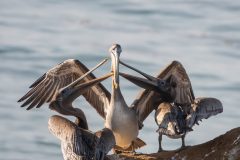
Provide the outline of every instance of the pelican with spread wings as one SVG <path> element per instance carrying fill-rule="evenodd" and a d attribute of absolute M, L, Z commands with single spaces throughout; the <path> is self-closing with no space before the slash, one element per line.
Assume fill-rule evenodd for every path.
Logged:
<path fill-rule="evenodd" d="M 145 143 L 137 137 L 139 130 L 142 126 L 143 122 L 152 111 L 157 109 L 162 102 L 174 102 L 179 105 L 183 104 L 185 105 L 192 104 L 195 98 L 194 97 L 191 85 L 189 78 L 184 74 L 185 70 L 180 66 L 178 62 L 174 62 L 160 73 L 156 78 L 146 74 L 132 67 L 125 64 L 119 60 L 122 50 L 120 45 L 114 43 L 109 50 L 112 61 L 112 72 L 100 78 L 96 78 L 83 64 L 76 60 L 65 61 L 65 63 L 61 64 L 47 72 L 44 76 L 39 79 L 31 86 L 32 88 L 20 101 L 27 99 L 22 106 L 30 104 L 28 108 L 29 110 L 35 106 L 40 107 L 45 102 L 51 102 L 50 107 L 61 113 L 73 115 L 76 113 L 72 107 L 72 103 L 78 96 L 83 95 L 90 105 L 95 108 L 100 115 L 105 121 L 105 127 L 110 129 L 113 133 L 115 137 L 116 143 L 115 149 L 117 150 L 132 151 L 145 145 Z M 126 103 L 120 89 L 119 75 L 146 89 L 141 91 L 130 107 Z M 138 72 L 147 78 L 146 79 L 119 72 L 119 62 L 128 67 Z M 112 90 L 111 94 L 100 82 L 112 75 Z"/>
<path fill-rule="evenodd" d="M 193 126 L 203 119 L 206 119 L 210 117 L 218 114 L 222 112 L 223 108 L 222 103 L 218 99 L 214 98 L 207 97 L 195 98 L 190 80 L 186 71 L 181 63 L 177 61 L 174 61 L 169 65 L 156 77 L 147 74 L 137 69 L 122 62 L 119 62 L 122 64 L 144 76 L 146 79 L 130 75 L 124 73 L 120 74 L 125 78 L 137 85 L 147 89 L 142 93 L 149 93 L 149 98 L 151 103 L 145 105 L 152 106 L 147 108 L 155 109 L 155 120 L 159 128 L 157 131 L 159 134 L 159 147 L 158 152 L 163 151 L 161 143 L 163 134 L 171 138 L 182 138 L 182 145 L 180 149 L 185 148 L 185 137 L 188 132 L 191 131 Z M 169 87 L 169 91 L 168 94 L 161 94 L 160 89 L 163 85 L 167 85 L 163 83 L 167 83 Z M 142 102 L 143 97 L 141 97 L 135 101 L 134 107 L 138 107 L 145 103 Z M 146 108 L 146 106 L 142 106 L 142 108 Z"/>
<path fill-rule="evenodd" d="M 137 106 L 129 108 L 124 99 L 120 89 L 119 78 L 119 58 L 122 51 L 121 46 L 117 44 L 113 44 L 109 50 L 112 61 L 112 71 L 108 74 L 100 78 L 96 78 L 83 64 L 77 60 L 67 60 L 51 69 L 30 86 L 30 91 L 18 101 L 20 102 L 25 101 L 22 105 L 22 107 L 26 106 L 30 109 L 36 106 L 38 108 L 45 102 L 50 102 L 50 108 L 55 110 L 62 114 L 69 115 L 73 115 L 77 116 L 78 114 L 71 104 L 78 96 L 83 95 L 90 105 L 95 108 L 100 115 L 105 121 L 105 127 L 111 129 L 115 137 L 116 143 L 115 149 L 118 150 L 132 151 L 145 145 L 145 143 L 137 137 L 139 129 L 142 125 L 143 120 L 150 114 L 153 109 L 152 106 L 148 105 L 152 99 L 148 97 L 145 92 L 142 95 L 141 103 Z M 111 76 L 112 76 L 112 94 L 99 82 Z M 163 85 L 158 88 L 163 94 L 167 90 L 167 86 Z"/>

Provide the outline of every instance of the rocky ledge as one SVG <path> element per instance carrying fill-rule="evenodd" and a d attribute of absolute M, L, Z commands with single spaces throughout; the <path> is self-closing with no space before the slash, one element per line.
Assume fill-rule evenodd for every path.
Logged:
<path fill-rule="evenodd" d="M 176 160 L 180 159 L 189 160 L 198 160 L 202 159 L 207 160 L 226 160 L 240 160 L 240 127 L 239 127 L 229 131 L 223 135 L 219 136 L 214 139 L 202 144 L 191 146 L 179 151 L 165 151 L 160 153 L 144 154 L 128 154 L 114 155 L 110 155 L 107 157 L 111 160 L 150 160 L 165 159 Z"/>

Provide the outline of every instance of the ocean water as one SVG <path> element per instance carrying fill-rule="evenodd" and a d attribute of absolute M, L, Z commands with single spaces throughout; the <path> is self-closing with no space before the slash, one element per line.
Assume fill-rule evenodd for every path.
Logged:
<path fill-rule="evenodd" d="M 109 56 L 108 49 L 112 43 L 120 43 L 123 49 L 121 59 L 125 62 L 132 65 L 149 74 L 156 75 L 165 66 L 175 59 L 182 62 L 190 76 L 196 97 L 203 96 L 216 97 L 222 101 L 224 108 L 223 113 L 204 121 L 198 126 L 193 127 L 194 131 L 188 134 L 186 138 L 186 145 L 194 145 L 205 142 L 224 133 L 232 128 L 240 126 L 239 98 L 240 100 L 240 85 L 240 1 L 217 0 L 219 1 L 207 0 L 200 1 L 192 0 L 124 0 L 116 2 L 109 0 L 96 1 L 74 0 L 0 0 L 0 117 L 0 160 L 37 160 L 46 159 L 57 160 L 62 159 L 59 142 L 48 130 L 47 126 L 48 118 L 56 113 L 48 109 L 47 104 L 38 109 L 27 111 L 18 104 L 17 100 L 27 91 L 30 84 L 50 68 L 63 61 L 70 58 L 78 59 L 90 68 L 94 66 L 104 58 Z M 151 153 L 157 151 L 158 147 L 157 135 L 156 131 L 157 127 L 155 123 L 153 114 L 151 114 L 144 123 L 145 127 L 138 136 L 148 144 L 137 152 Z M 87 104 L 83 98 L 79 98 L 74 104 L 83 109 L 86 114 L 91 130 L 95 131 L 103 127 L 103 121 L 91 107 Z M 126 101 L 130 106 L 140 89 L 124 79 L 120 79 L 121 88 Z M 164 137 L 163 142 L 164 149 L 172 150 L 181 146 L 181 139 L 175 140 Z M 110 71 L 109 63 L 93 73 L 100 76 Z M 134 74 L 135 73 L 121 66 L 120 71 Z M 109 90 L 111 87 L 110 79 L 103 83 Z"/>

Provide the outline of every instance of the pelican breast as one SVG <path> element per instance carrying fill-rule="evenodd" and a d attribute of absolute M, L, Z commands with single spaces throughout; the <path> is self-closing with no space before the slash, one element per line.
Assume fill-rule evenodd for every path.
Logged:
<path fill-rule="evenodd" d="M 138 132 L 138 123 L 137 116 L 134 110 L 127 107 L 122 107 L 123 103 L 119 102 L 121 101 L 115 101 L 117 102 L 110 104 L 113 105 L 108 108 L 110 108 L 107 113 L 105 125 L 105 127 L 110 129 L 112 130 L 115 137 L 116 143 L 119 146 L 125 149 L 126 148 L 128 148 L 131 144 L 131 142 L 135 140 L 137 138 Z"/>

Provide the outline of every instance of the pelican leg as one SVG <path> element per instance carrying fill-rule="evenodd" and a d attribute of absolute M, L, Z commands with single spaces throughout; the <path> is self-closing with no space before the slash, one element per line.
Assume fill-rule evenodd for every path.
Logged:
<path fill-rule="evenodd" d="M 180 149 L 182 149 L 186 147 L 185 144 L 185 138 L 186 134 L 185 134 L 181 137 L 182 143 L 182 145 Z"/>
<path fill-rule="evenodd" d="M 159 147 L 158 152 L 162 152 L 163 151 L 161 143 L 162 143 L 162 134 L 159 133 L 158 142 L 159 140 Z"/>
<path fill-rule="evenodd" d="M 94 159 L 99 160 L 104 160 L 105 155 L 102 151 L 98 151 L 98 149 L 95 153 Z"/>
<path fill-rule="evenodd" d="M 187 148 L 188 146 L 185 145 L 185 138 L 186 134 L 184 134 L 181 138 L 182 142 L 182 146 L 178 149 L 176 151 L 178 152 L 182 150 Z"/>
<path fill-rule="evenodd" d="M 135 155 L 136 153 L 134 146 L 134 141 L 132 141 L 131 150 L 132 154 Z"/>

